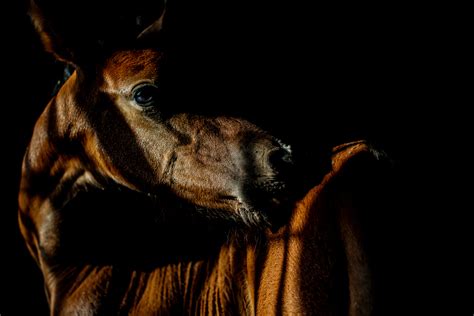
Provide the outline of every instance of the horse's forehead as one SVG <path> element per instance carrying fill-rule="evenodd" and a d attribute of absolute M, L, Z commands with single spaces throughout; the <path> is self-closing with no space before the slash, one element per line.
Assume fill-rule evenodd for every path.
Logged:
<path fill-rule="evenodd" d="M 116 52 L 109 57 L 106 62 L 103 69 L 104 78 L 112 85 L 124 85 L 133 84 L 134 82 L 146 79 L 153 81 L 157 79 L 158 73 L 158 66 L 159 60 L 162 55 L 159 51 L 148 49 L 142 50 L 129 50 Z"/>

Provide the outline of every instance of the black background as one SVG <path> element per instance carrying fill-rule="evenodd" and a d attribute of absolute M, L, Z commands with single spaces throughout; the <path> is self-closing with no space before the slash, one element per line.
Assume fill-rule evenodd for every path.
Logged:
<path fill-rule="evenodd" d="M 460 95 L 467 85 L 463 79 L 463 63 L 459 61 L 464 50 L 460 33 L 463 21 L 446 8 L 420 4 L 385 3 L 345 4 L 311 3 L 274 1 L 244 2 L 203 1 L 192 4 L 182 1 L 181 8 L 189 18 L 189 29 L 183 25 L 181 50 L 194 49 L 183 54 L 185 85 L 198 101 L 234 105 L 240 102 L 254 105 L 266 120 L 271 120 L 275 104 L 284 104 L 289 118 L 281 122 L 290 130 L 308 130 L 322 134 L 333 143 L 362 138 L 368 138 L 389 154 L 396 163 L 398 175 L 399 212 L 381 213 L 375 220 L 378 226 L 376 243 L 379 250 L 379 269 L 386 285 L 382 294 L 387 313 L 423 313 L 464 308 L 466 302 L 472 307 L 470 274 L 460 272 L 469 265 L 460 256 L 473 251 L 461 241 L 468 239 L 470 228 L 464 229 L 464 214 L 470 212 L 460 201 L 466 187 L 456 183 L 450 173 L 467 175 L 467 149 L 470 143 L 459 141 L 469 133 L 467 118 L 460 109 L 469 105 Z M 43 51 L 26 14 L 26 6 L 20 2 L 3 6 L 2 76 L 7 84 L 2 90 L 2 183 L 0 215 L 1 234 L 0 315 L 47 314 L 40 272 L 27 252 L 18 230 L 16 200 L 22 157 L 36 119 L 50 98 L 56 81 L 61 77 L 63 66 Z M 309 106 L 319 113 L 315 126 L 301 124 L 310 122 L 308 111 Z M 454 198 L 445 198 L 454 188 Z"/>

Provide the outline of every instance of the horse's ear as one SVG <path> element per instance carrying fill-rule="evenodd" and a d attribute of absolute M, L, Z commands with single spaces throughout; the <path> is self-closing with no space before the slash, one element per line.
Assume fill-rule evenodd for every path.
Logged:
<path fill-rule="evenodd" d="M 88 56 L 92 56 L 94 51 L 98 48 L 100 43 L 96 42 L 91 38 L 87 38 L 87 20 L 77 20 L 77 16 L 72 9 L 68 11 L 60 1 L 54 0 L 30 0 L 29 14 L 36 29 L 46 50 L 51 53 L 58 59 L 78 66 Z M 81 35 L 81 27 L 85 31 Z"/>
<path fill-rule="evenodd" d="M 155 40 L 155 41 L 159 40 L 162 33 L 163 26 L 166 9 L 166 7 L 165 7 L 162 12 L 161 16 L 144 29 L 137 37 L 138 40 L 142 42 L 149 42 Z"/>
<path fill-rule="evenodd" d="M 165 0 L 136 0 L 132 1 L 114 0 L 30 0 L 30 6 L 29 13 L 47 51 L 51 52 L 59 59 L 81 67 L 92 63 L 104 53 L 118 49 L 136 46 L 139 34 L 145 34 L 156 33 L 156 27 L 161 28 L 163 12 L 165 4 Z M 143 30 L 149 26 L 148 32 Z"/>

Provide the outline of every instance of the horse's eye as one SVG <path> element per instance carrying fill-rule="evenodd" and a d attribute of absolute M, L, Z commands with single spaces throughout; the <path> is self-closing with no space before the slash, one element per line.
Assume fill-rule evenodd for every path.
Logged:
<path fill-rule="evenodd" d="M 140 106 L 144 107 L 153 105 L 156 101 L 158 93 L 158 89 L 156 86 L 149 84 L 144 84 L 146 85 L 141 85 L 137 87 L 133 90 L 133 100 Z"/>

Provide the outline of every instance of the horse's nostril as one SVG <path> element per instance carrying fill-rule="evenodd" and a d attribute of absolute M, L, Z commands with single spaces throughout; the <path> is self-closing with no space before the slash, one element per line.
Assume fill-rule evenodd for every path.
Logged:
<path fill-rule="evenodd" d="M 281 149 L 277 149 L 270 152 L 268 158 L 269 163 L 272 168 L 277 171 L 284 171 L 288 169 L 292 164 L 292 162 L 291 153 L 287 150 L 280 148 Z"/>

